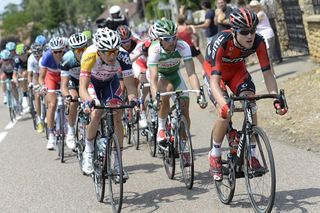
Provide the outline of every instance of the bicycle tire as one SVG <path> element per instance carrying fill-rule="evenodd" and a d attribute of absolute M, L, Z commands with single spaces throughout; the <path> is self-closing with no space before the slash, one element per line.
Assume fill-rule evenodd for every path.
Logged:
<path fill-rule="evenodd" d="M 134 145 L 136 150 L 138 150 L 139 149 L 140 137 L 139 119 L 139 111 L 137 111 L 133 109 L 133 115 L 134 119 L 131 124 L 131 130 L 133 142 L 133 146 Z"/>
<path fill-rule="evenodd" d="M 48 128 L 46 120 L 46 107 L 44 101 L 44 99 L 43 101 L 41 97 L 41 119 L 44 125 L 45 132 L 46 136 L 47 141 L 48 140 L 49 132 L 48 133 Z"/>
<path fill-rule="evenodd" d="M 127 139 L 127 144 L 131 144 L 131 129 L 128 118 L 128 110 L 130 109 L 125 109 L 124 112 L 122 121 L 124 132 L 124 137 L 128 138 Z"/>
<path fill-rule="evenodd" d="M 149 151 L 149 155 L 150 153 L 151 157 L 155 157 L 156 155 L 157 146 L 156 145 L 157 126 L 157 122 L 153 121 L 152 122 L 151 115 L 153 109 L 151 109 L 148 107 L 146 112 L 147 118 L 147 131 L 148 129 L 146 136 L 147 134 L 147 143 Z"/>
<path fill-rule="evenodd" d="M 247 160 L 244 160 L 244 170 L 246 186 L 250 201 L 253 208 L 255 212 L 263 213 L 267 212 L 267 213 L 271 212 L 273 207 L 275 198 L 276 182 L 276 176 L 275 165 L 271 147 L 270 142 L 265 132 L 259 127 L 253 125 L 252 130 L 252 134 L 256 139 L 256 158 L 260 161 L 262 167 L 258 170 L 251 170 Z M 270 186 L 268 186 L 268 189 L 264 188 L 260 185 L 256 188 L 261 192 L 255 192 L 254 187 L 255 181 L 259 182 L 262 178 L 270 176 Z M 244 155 L 244 159 L 250 159 L 251 155 L 251 149 L 246 146 Z M 270 195 L 266 195 L 263 193 L 268 193 L 269 190 Z M 267 183 L 263 179 L 262 183 Z M 267 153 L 266 155 L 263 153 Z"/>
<path fill-rule="evenodd" d="M 120 150 L 120 146 L 116 135 L 113 135 L 111 140 L 109 142 L 108 140 L 107 149 L 107 153 L 108 153 L 105 157 L 107 163 L 106 170 L 105 169 L 107 176 L 108 182 L 109 196 L 109 200 L 111 204 L 113 213 L 114 212 L 118 212 L 117 213 L 121 212 L 122 205 L 123 199 L 123 172 L 122 155 Z M 113 168 L 114 160 L 115 158 L 113 150 L 117 153 L 117 157 L 119 164 L 119 169 L 117 169 L 121 172 L 116 172 Z"/>
<path fill-rule="evenodd" d="M 80 171 L 84 174 L 82 170 L 82 166 L 83 152 L 85 148 L 86 130 L 86 125 L 81 119 L 81 113 L 79 110 L 77 113 L 76 128 L 75 127 L 76 142 L 76 147 L 77 157 L 80 167 Z"/>
<path fill-rule="evenodd" d="M 180 167 L 182 172 L 182 176 L 187 189 L 192 189 L 194 180 L 194 157 L 193 153 L 191 136 L 189 126 L 185 117 L 182 115 L 176 132 L 177 134 L 177 141 L 179 150 L 178 150 L 180 161 Z"/>
<path fill-rule="evenodd" d="M 93 160 L 94 170 L 93 177 L 95 188 L 96 197 L 99 202 L 103 202 L 105 193 L 105 178 L 103 174 L 103 168 L 106 163 L 105 162 L 105 157 L 103 156 L 99 156 L 99 148 L 97 139 L 98 133 L 96 137 L 95 136 L 94 147 L 94 162 Z"/>
<path fill-rule="evenodd" d="M 168 146 L 168 150 L 167 151 L 163 150 L 163 161 L 166 173 L 169 179 L 173 179 L 175 175 L 175 166 L 176 150 L 173 143 L 169 141 Z M 170 134 L 169 137 L 169 139 L 176 136 L 174 132 L 170 131 L 167 130 L 168 134 Z M 169 115 L 166 122 L 166 126 L 168 127 L 168 123 L 169 123 L 171 119 L 170 115 Z M 174 138 L 175 141 L 178 139 Z M 171 135 L 172 134 L 174 135 Z"/>
<path fill-rule="evenodd" d="M 37 121 L 36 114 L 33 102 L 33 99 L 31 94 L 28 95 L 29 101 L 30 113 L 32 118 L 34 129 L 35 131 L 37 127 Z"/>

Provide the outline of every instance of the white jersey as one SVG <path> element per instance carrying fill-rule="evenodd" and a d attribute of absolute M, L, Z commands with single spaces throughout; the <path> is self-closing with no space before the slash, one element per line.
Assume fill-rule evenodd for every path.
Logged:
<path fill-rule="evenodd" d="M 31 54 L 28 59 L 27 64 L 27 70 L 28 72 L 32 72 L 36 74 L 39 74 L 39 61 L 37 61 L 37 60 L 34 55 L 35 54 Z"/>

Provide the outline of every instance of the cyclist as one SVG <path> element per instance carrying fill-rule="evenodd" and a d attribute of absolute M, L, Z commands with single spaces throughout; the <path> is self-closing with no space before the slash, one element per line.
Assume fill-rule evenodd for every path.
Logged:
<path fill-rule="evenodd" d="M 15 52 L 16 48 L 16 43 L 14 42 L 7 42 L 5 48 L 10 51 L 11 57 L 14 58 L 16 54 Z"/>
<path fill-rule="evenodd" d="M 40 66 L 40 70 L 39 83 L 41 87 L 41 94 L 48 92 L 46 95 L 47 107 L 48 107 L 47 116 L 47 122 L 49 134 L 49 137 L 47 145 L 47 150 L 54 150 L 54 140 L 55 140 L 53 132 L 54 122 L 54 117 L 56 108 L 57 100 L 56 93 L 51 91 L 60 89 L 60 83 L 61 79 L 60 76 L 61 70 L 60 63 L 62 59 L 64 52 L 65 43 L 61 37 L 53 37 L 48 44 L 50 49 L 45 52 L 41 60 Z"/>
<path fill-rule="evenodd" d="M 154 100 L 158 91 L 163 92 L 177 90 L 183 90 L 187 89 L 186 85 L 181 75 L 179 67 L 181 59 L 183 59 L 188 77 L 190 83 L 193 89 L 200 89 L 199 81 L 196 74 L 189 45 L 185 42 L 177 38 L 176 35 L 177 29 L 173 21 L 166 19 L 162 19 L 154 23 L 154 32 L 158 39 L 151 44 L 148 51 L 148 66 L 150 73 L 151 92 Z M 159 112 L 157 142 L 163 144 L 166 140 L 165 125 L 169 110 L 169 96 L 161 97 L 161 104 L 155 103 L 160 107 Z M 188 94 L 185 94 L 181 105 L 183 114 L 184 114 L 190 126 L 189 107 L 189 99 Z M 207 105 L 201 100 L 204 100 L 199 93 L 198 96 L 198 103 L 203 109 Z"/>
<path fill-rule="evenodd" d="M 119 51 L 121 39 L 117 32 L 106 28 L 99 28 L 93 38 L 93 45 L 89 46 L 83 54 L 81 61 L 81 67 L 79 91 L 81 99 L 85 101 L 87 112 L 91 106 L 92 107 L 93 99 L 96 104 L 109 105 L 114 105 L 122 104 L 121 91 L 117 72 L 122 72 L 125 85 L 129 94 L 128 97 L 130 101 L 136 98 L 137 92 L 134 83 L 131 61 L 127 52 Z M 87 128 L 87 135 L 84 154 L 83 152 L 83 171 L 87 174 L 91 174 L 93 171 L 93 155 L 94 147 L 93 142 L 99 125 L 99 121 L 103 113 L 103 110 L 94 110 L 91 114 L 91 120 Z M 117 110 L 114 117 L 115 133 L 118 137 L 121 149 L 122 151 L 123 143 L 123 130 L 121 118 L 123 110 Z M 115 169 L 119 170 L 118 163 L 115 163 Z M 124 174 L 124 178 L 128 177 L 126 171 Z"/>
<path fill-rule="evenodd" d="M 46 37 L 42 35 L 38 35 L 35 40 L 35 43 L 40 44 L 43 48 L 46 43 Z"/>
<path fill-rule="evenodd" d="M 87 46 L 88 39 L 84 34 L 80 33 L 76 33 L 70 37 L 68 42 L 71 49 L 67 52 L 64 55 L 61 62 L 61 87 L 62 95 L 66 98 L 66 102 L 70 105 L 68 119 L 68 132 L 66 136 L 66 143 L 69 149 L 75 149 L 75 129 L 74 127 L 76 119 L 77 114 L 77 110 L 78 102 L 70 102 L 71 99 L 76 99 L 79 97 L 78 93 L 79 85 L 80 65 L 81 57 Z"/>
<path fill-rule="evenodd" d="M 28 84 L 27 79 L 28 74 L 27 69 L 27 65 L 28 53 L 27 48 L 23 43 L 19 43 L 21 44 L 16 45 L 16 51 L 15 49 L 16 55 L 16 56 L 14 59 L 14 68 L 17 73 L 18 73 L 18 77 L 20 77 L 26 79 L 19 83 L 19 84 L 23 93 L 22 102 L 23 109 L 28 107 L 27 89 Z"/>
<path fill-rule="evenodd" d="M 44 130 L 44 125 L 41 119 L 41 109 L 39 91 L 40 87 L 39 86 L 39 63 L 40 59 L 42 56 L 43 50 L 42 45 L 38 44 L 39 43 L 35 43 L 31 45 L 31 50 L 32 54 L 28 57 L 27 65 L 28 77 L 28 83 L 29 81 L 28 87 L 30 88 L 34 88 L 35 104 L 35 108 L 37 115 L 37 125 L 36 129 L 38 133 L 42 133 Z"/>
<path fill-rule="evenodd" d="M 7 79 L 13 79 L 15 82 L 16 76 L 16 72 L 14 72 L 13 61 L 10 51 L 6 49 L 5 49 L 0 52 L 0 56 L 2 60 L 2 63 L 0 69 L 0 77 L 2 82 L 6 80 Z M 4 98 L 3 103 L 6 104 L 7 103 L 6 88 L 6 84 L 2 83 L 2 89 L 4 96 Z M 16 88 L 16 86 L 13 82 L 12 84 L 13 94 L 16 99 L 17 101 L 18 99 L 18 94 Z"/>
<path fill-rule="evenodd" d="M 262 36 L 256 34 L 256 27 L 258 23 L 258 19 L 256 15 L 247 9 L 242 8 L 234 10 L 230 17 L 231 30 L 223 31 L 214 36 L 214 37 L 207 47 L 204 67 L 206 74 L 209 79 L 211 91 L 214 98 L 214 104 L 219 114 L 212 131 L 213 135 L 213 149 L 209 152 L 210 170 L 213 177 L 216 181 L 222 180 L 221 149 L 221 144 L 225 135 L 230 118 L 229 109 L 226 100 L 227 94 L 225 86 L 226 84 L 232 92 L 238 96 L 249 95 L 255 94 L 255 86 L 249 73 L 246 68 L 245 62 L 245 58 L 254 53 L 257 54 L 268 92 L 274 94 L 278 93 L 277 83 L 270 69 L 270 64 L 265 44 Z M 252 169 L 257 169 L 261 167 L 259 162 L 255 157 L 255 144 L 251 144 L 251 150 L 253 158 L 249 163 Z M 286 113 L 286 109 L 278 109 L 278 101 L 275 101 L 275 106 L 277 110 L 278 114 L 282 115 Z M 257 123 L 256 106 L 253 109 L 254 123 Z"/>
<path fill-rule="evenodd" d="M 92 32 L 90 30 L 86 30 L 81 33 L 84 34 L 87 38 L 88 42 L 87 40 L 87 46 L 91 45 L 92 43 Z"/>
<path fill-rule="evenodd" d="M 148 41 L 143 42 L 139 40 L 132 36 L 132 33 L 128 26 L 124 25 L 120 25 L 117 29 L 117 31 L 119 34 L 121 38 L 121 47 L 127 51 L 130 55 L 130 58 L 133 63 L 132 66 L 134 74 L 134 76 L 136 80 L 135 82 L 137 87 L 139 86 L 139 82 L 144 83 L 148 82 L 147 81 L 146 77 L 145 72 L 147 68 L 146 63 L 146 57 L 148 49 L 151 43 L 152 42 Z M 139 124 L 141 128 L 146 128 L 147 126 L 146 114 L 143 106 L 142 99 L 141 101 L 141 109 L 140 115 Z M 147 93 L 144 93 L 144 98 L 146 94 Z M 144 73 L 141 76 L 140 73 Z M 142 50 L 143 47 L 143 52 Z"/>

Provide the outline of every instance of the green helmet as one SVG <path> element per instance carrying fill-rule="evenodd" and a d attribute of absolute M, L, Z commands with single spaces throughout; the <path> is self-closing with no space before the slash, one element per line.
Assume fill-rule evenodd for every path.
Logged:
<path fill-rule="evenodd" d="M 90 30 L 85 30 L 87 31 L 83 31 L 82 34 L 84 34 L 88 39 L 88 40 L 92 39 L 92 34 Z"/>
<path fill-rule="evenodd" d="M 157 36 L 157 37 L 174 36 L 176 34 L 177 30 L 177 28 L 174 22 L 170 20 L 166 19 L 162 19 L 157 21 L 154 23 L 154 32 Z"/>
<path fill-rule="evenodd" d="M 22 43 L 21 43 L 17 45 L 16 46 L 16 54 L 18 55 L 22 55 L 27 52 L 27 50 L 26 46 Z"/>

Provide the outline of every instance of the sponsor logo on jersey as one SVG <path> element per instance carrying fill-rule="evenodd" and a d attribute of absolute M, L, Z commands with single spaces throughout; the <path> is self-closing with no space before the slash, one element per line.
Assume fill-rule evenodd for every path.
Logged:
<path fill-rule="evenodd" d="M 224 57 L 222 57 L 222 61 L 228 63 L 237 63 L 245 60 L 243 59 L 245 58 L 238 58 L 232 59 Z"/>
<path fill-rule="evenodd" d="M 129 54 L 122 52 L 120 52 L 117 57 L 117 58 L 119 61 L 123 61 L 124 63 L 128 65 L 132 64 L 130 59 Z"/>
<path fill-rule="evenodd" d="M 214 42 L 212 46 L 210 46 L 209 45 L 208 52 L 209 56 L 211 54 L 213 60 L 214 60 L 216 53 L 217 50 L 224 39 L 225 37 L 222 33 Z M 211 49 L 209 48 L 211 47 Z"/>

